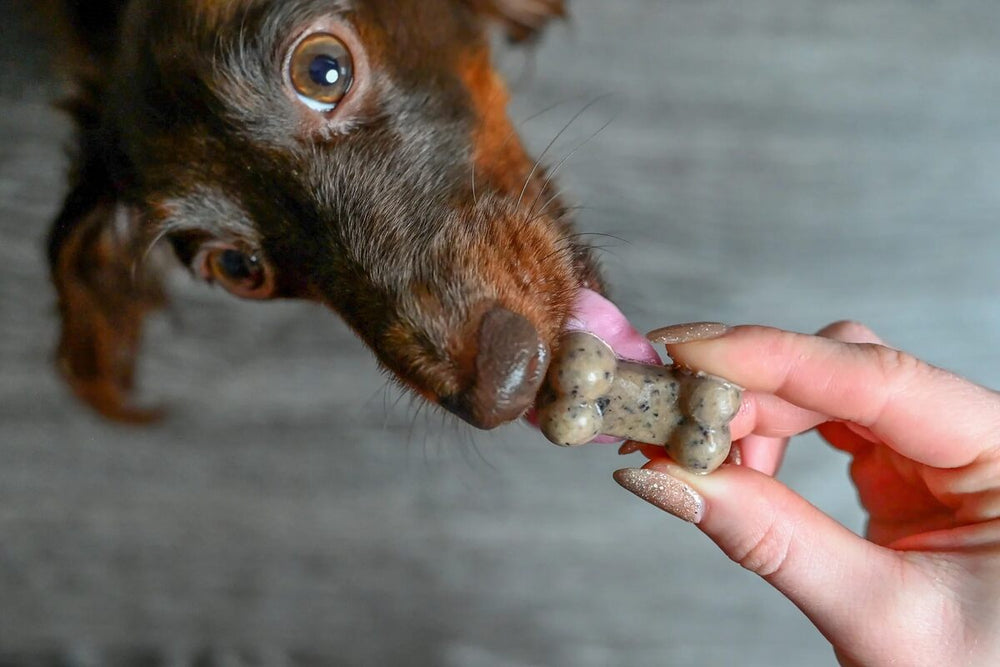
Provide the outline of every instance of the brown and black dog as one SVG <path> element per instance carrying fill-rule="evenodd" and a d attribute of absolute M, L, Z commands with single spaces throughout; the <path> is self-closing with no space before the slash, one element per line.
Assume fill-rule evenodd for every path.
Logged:
<path fill-rule="evenodd" d="M 341 315 L 396 377 L 416 392 L 483 429 L 517 418 L 531 405 L 557 338 L 579 288 L 601 289 L 591 249 L 574 234 L 554 187 L 523 148 L 506 114 L 507 90 L 491 65 L 488 30 L 501 22 L 516 41 L 533 38 L 549 19 L 563 14 L 563 0 L 64 0 L 52 3 L 81 50 L 73 71 L 78 90 L 68 104 L 80 136 L 67 198 L 51 232 L 49 253 L 63 324 L 58 356 L 61 370 L 78 395 L 108 417 L 138 421 L 150 417 L 132 398 L 134 364 L 144 317 L 163 303 L 159 275 L 145 258 L 155 243 L 166 240 L 191 272 L 246 299 L 301 298 L 319 301 Z"/>

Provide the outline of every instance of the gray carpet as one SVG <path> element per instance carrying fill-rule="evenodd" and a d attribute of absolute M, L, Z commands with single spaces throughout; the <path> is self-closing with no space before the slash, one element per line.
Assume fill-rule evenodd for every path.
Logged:
<path fill-rule="evenodd" d="M 176 277 L 174 307 L 152 325 L 140 377 L 147 397 L 171 410 L 165 423 L 144 430 L 105 424 L 74 402 L 49 368 L 56 323 L 40 245 L 62 193 L 68 125 L 47 103 L 59 86 L 43 65 L 46 52 L 9 0 L 0 9 L 0 665 L 391 664 L 490 667 L 504 665 L 832 665 L 832 652 L 796 609 L 758 579 L 734 566 L 694 529 L 656 511 L 614 486 L 609 474 L 625 464 L 609 447 L 562 451 L 521 425 L 477 434 L 387 388 L 366 351 L 334 317 L 307 304 L 243 304 Z M 696 319 L 766 323 L 808 331 L 845 316 L 864 320 L 897 345 L 987 384 L 1000 385 L 1000 309 L 996 304 L 1000 208 L 1000 8 L 994 0 L 919 2 L 572 0 L 573 22 L 554 31 L 533 57 L 507 50 L 498 58 L 515 83 L 515 119 L 558 105 L 523 125 L 530 144 L 540 150 L 584 104 L 606 93 L 556 143 L 552 164 L 591 136 L 560 171 L 563 185 L 582 206 L 581 228 L 612 234 L 602 255 L 618 302 L 640 328 Z M 856 531 L 863 522 L 841 458 L 810 435 L 795 442 L 781 478 Z"/>

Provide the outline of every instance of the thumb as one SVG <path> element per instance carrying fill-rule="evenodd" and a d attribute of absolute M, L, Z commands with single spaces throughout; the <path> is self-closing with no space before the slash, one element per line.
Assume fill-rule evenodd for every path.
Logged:
<path fill-rule="evenodd" d="M 658 460 L 641 469 L 617 470 L 615 478 L 623 487 L 658 507 L 695 524 L 734 561 L 765 579 L 801 609 L 833 644 L 873 645 L 879 640 L 877 626 L 871 618 L 882 618 L 898 599 L 898 573 L 901 567 L 895 554 L 853 534 L 774 478 L 743 466 L 726 465 L 709 475 L 691 474 L 672 462 Z"/>

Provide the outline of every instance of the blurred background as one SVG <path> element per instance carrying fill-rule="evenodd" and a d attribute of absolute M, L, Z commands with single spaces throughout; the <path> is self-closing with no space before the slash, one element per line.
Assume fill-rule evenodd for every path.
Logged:
<path fill-rule="evenodd" d="M 335 317 L 308 304 L 245 304 L 176 276 L 173 307 L 151 325 L 140 375 L 146 398 L 170 410 L 163 424 L 137 429 L 104 423 L 72 399 L 50 368 L 57 321 L 42 252 L 43 239 L 63 194 L 69 123 L 49 106 L 61 87 L 45 61 L 64 55 L 43 43 L 15 0 L 0 3 L 0 665 L 684 665 L 834 665 L 831 650 L 790 603 L 724 557 L 698 532 L 617 488 L 610 472 L 640 461 L 616 457 L 613 446 L 560 450 L 523 425 L 478 434 L 390 389 L 363 347 Z M 580 145 L 558 174 L 586 231 L 595 231 L 616 301 L 640 329 L 693 320 L 766 323 L 809 332 L 839 318 L 863 319 L 893 344 L 990 386 L 999 386 L 1000 187 L 1000 8 L 994 0 L 831 2 L 827 0 L 571 0 L 572 20 L 553 29 L 533 55 L 505 48 L 497 56 L 516 93 L 511 113 L 537 153 L 588 103 L 601 98 L 565 129 L 546 160 L 553 165 Z M 841 456 L 808 435 L 794 442 L 780 478 L 856 532 L 864 523 Z"/>

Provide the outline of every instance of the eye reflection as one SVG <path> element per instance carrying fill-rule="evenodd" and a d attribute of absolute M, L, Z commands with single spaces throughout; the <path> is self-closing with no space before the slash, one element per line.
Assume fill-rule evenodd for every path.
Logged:
<path fill-rule="evenodd" d="M 231 293 L 242 298 L 261 299 L 271 297 L 274 291 L 274 281 L 273 272 L 270 267 L 259 255 L 230 247 L 209 248 L 203 255 L 201 263 L 201 273 L 209 282 L 217 283 Z"/>
<path fill-rule="evenodd" d="M 318 33 L 305 38 L 295 48 L 291 56 L 289 67 L 289 77 L 299 99 L 313 110 L 323 112 L 332 110 L 345 97 L 353 82 L 353 59 L 345 44 L 333 35 L 325 33 Z"/>

